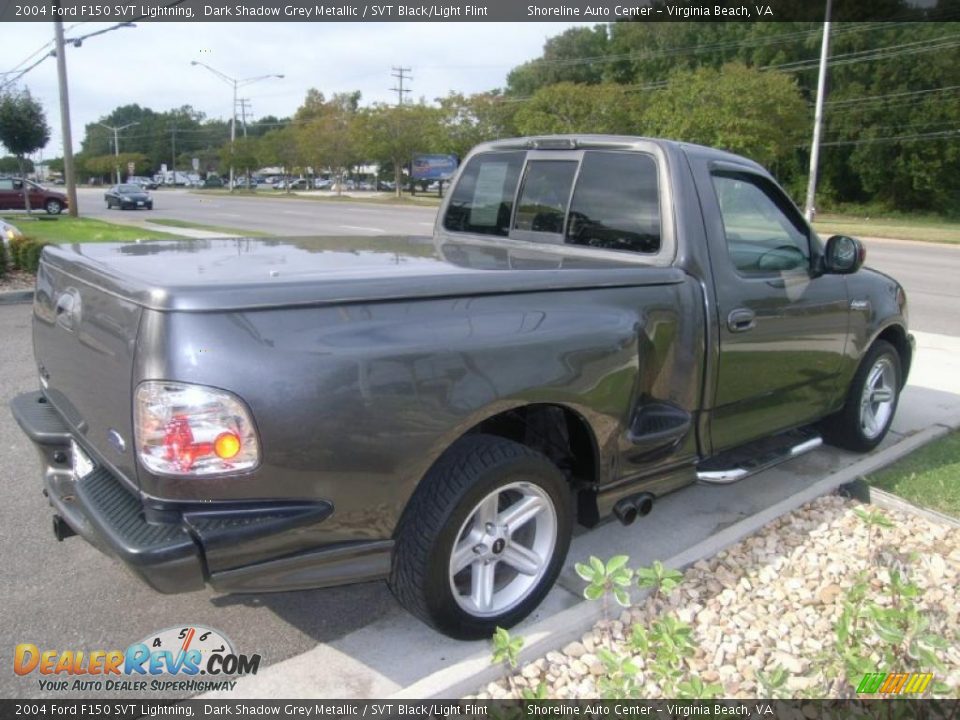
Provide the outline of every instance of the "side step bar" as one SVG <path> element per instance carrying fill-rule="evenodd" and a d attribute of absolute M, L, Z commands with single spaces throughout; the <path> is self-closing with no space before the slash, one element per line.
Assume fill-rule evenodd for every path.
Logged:
<path fill-rule="evenodd" d="M 737 481 L 818 448 L 823 444 L 822 438 L 811 429 L 801 429 L 768 438 L 722 453 L 700 464 L 697 469 L 697 477 L 699 481 L 714 484 L 729 484 Z"/>

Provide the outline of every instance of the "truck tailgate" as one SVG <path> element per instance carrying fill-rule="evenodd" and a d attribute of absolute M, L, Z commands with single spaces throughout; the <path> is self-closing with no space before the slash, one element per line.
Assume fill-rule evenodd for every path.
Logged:
<path fill-rule="evenodd" d="M 141 312 L 140 306 L 102 289 L 87 271 L 82 277 L 71 272 L 69 267 L 48 262 L 45 254 L 38 273 L 33 322 L 34 352 L 45 394 L 85 449 L 97 462 L 110 468 L 133 488 L 137 487 L 132 426 L 131 383 L 135 346 Z"/>

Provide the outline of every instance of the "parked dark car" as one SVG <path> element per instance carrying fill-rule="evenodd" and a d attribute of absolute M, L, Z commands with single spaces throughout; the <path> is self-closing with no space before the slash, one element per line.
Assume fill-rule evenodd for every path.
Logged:
<path fill-rule="evenodd" d="M 27 187 L 31 209 L 43 209 L 49 214 L 58 214 L 68 207 L 68 200 L 66 195 L 60 192 L 48 189 L 32 181 L 14 177 L 0 177 L 0 210 L 19 210 L 26 209 L 23 193 L 24 181 Z"/>
<path fill-rule="evenodd" d="M 225 186 L 224 181 L 220 177 L 216 176 L 210 176 L 203 180 L 202 187 L 207 188 L 221 188 Z"/>
<path fill-rule="evenodd" d="M 13 399 L 13 415 L 37 448 L 58 539 L 77 533 L 119 559 L 160 592 L 182 592 L 210 585 L 223 593 L 293 590 L 384 578 L 407 610 L 452 637 L 478 638 L 523 619 L 545 597 L 564 563 L 575 521 L 588 528 L 611 515 L 627 524 L 650 511 L 658 497 L 696 481 L 728 483 L 829 442 L 858 452 L 876 448 L 890 427 L 914 355 L 904 290 L 893 278 L 863 267 L 864 245 L 845 235 L 822 241 L 768 172 L 748 159 L 710 148 L 656 139 L 583 135 L 503 140 L 481 145 L 465 161 L 438 213 L 433 237 L 250 239 L 49 246 L 42 253 L 33 307 L 33 341 L 40 389 Z"/>
<path fill-rule="evenodd" d="M 149 210 L 153 210 L 153 199 L 149 192 L 139 184 L 133 183 L 112 186 L 104 194 L 107 210 L 116 207 L 123 209 L 136 209 L 141 208 Z"/>

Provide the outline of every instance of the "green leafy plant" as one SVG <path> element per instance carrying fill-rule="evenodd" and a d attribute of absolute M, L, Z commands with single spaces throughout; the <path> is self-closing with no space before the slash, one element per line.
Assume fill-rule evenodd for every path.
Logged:
<path fill-rule="evenodd" d="M 868 531 L 867 542 L 868 556 L 872 565 L 876 561 L 873 545 L 874 527 L 878 530 L 878 537 L 884 528 L 890 528 L 895 527 L 893 523 L 888 517 L 878 510 L 866 511 L 857 507 L 853 513 L 863 522 L 867 525 Z"/>
<path fill-rule="evenodd" d="M 699 677 L 691 677 L 690 679 L 678 683 L 676 687 L 678 696 L 685 699 L 708 699 L 715 698 L 723 694 L 723 687 L 718 683 L 705 684 Z"/>
<path fill-rule="evenodd" d="M 877 671 L 878 667 L 888 672 L 912 672 L 919 666 L 928 669 L 942 670 L 944 666 L 937 652 L 949 647 L 950 639 L 931 630 L 929 618 L 922 613 L 914 600 L 920 596 L 920 589 L 897 570 L 891 570 L 889 583 L 884 592 L 888 599 L 884 603 L 868 597 L 869 583 L 862 573 L 847 593 L 840 616 L 835 624 L 834 652 L 824 658 L 825 672 L 828 678 L 828 692 L 835 695 L 850 694 L 865 674 Z M 944 691 L 938 684 L 932 689 L 935 693 Z"/>
<path fill-rule="evenodd" d="M 606 648 L 598 648 L 597 654 L 603 665 L 605 672 L 598 680 L 598 689 L 603 699 L 630 699 L 638 697 L 640 686 L 637 679 L 639 669 L 630 655 L 619 655 Z"/>
<path fill-rule="evenodd" d="M 631 646 L 641 652 L 652 653 L 652 659 L 647 665 L 651 675 L 657 682 L 664 697 L 675 697 L 679 690 L 679 684 L 684 676 L 684 668 L 683 659 L 693 655 L 697 649 L 693 638 L 691 626 L 671 615 L 667 615 L 655 621 L 648 631 L 637 625 L 633 627 L 630 640 Z M 691 685 L 691 691 L 696 689 Z"/>
<path fill-rule="evenodd" d="M 539 700 L 544 700 L 548 699 L 548 689 L 547 685 L 544 681 L 540 681 L 536 688 L 522 688 L 521 695 L 523 699 L 532 701 Z"/>
<path fill-rule="evenodd" d="M 609 559 L 606 564 L 594 555 L 590 557 L 589 564 L 577 563 L 575 569 L 579 576 L 589 584 L 584 590 L 584 596 L 591 600 L 601 599 L 603 617 L 605 624 L 608 620 L 608 597 L 612 594 L 618 604 L 624 607 L 630 607 L 630 597 L 627 589 L 631 583 L 633 571 L 625 566 L 629 559 L 626 555 L 617 555 Z"/>
<path fill-rule="evenodd" d="M 791 696 L 786 685 L 788 677 L 788 671 L 780 665 L 776 665 L 770 672 L 757 671 L 756 675 L 758 688 L 760 697 L 775 699 L 785 698 Z"/>
<path fill-rule="evenodd" d="M 523 647 L 525 642 L 522 636 L 513 637 L 507 629 L 497 627 L 492 638 L 492 650 L 491 665 L 502 665 L 505 677 L 512 693 L 516 695 L 516 689 L 513 677 L 513 671 L 517 668 L 519 654 Z"/>
<path fill-rule="evenodd" d="M 676 570 L 667 568 L 659 561 L 655 560 L 650 568 L 640 568 L 636 570 L 637 583 L 640 588 L 654 588 L 657 595 L 663 598 L 679 586 L 683 579 L 683 574 Z"/>

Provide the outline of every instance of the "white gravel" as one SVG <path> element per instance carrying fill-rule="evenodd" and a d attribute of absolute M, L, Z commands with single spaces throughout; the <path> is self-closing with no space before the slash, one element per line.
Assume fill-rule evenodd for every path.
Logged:
<path fill-rule="evenodd" d="M 960 529 L 903 512 L 882 510 L 895 527 L 870 530 L 854 512 L 861 504 L 838 496 L 824 496 L 773 522 L 731 548 L 686 570 L 683 582 L 664 602 L 650 597 L 608 623 L 615 653 L 630 653 L 622 642 L 634 622 L 648 626 L 658 616 L 668 612 L 691 625 L 698 652 L 686 660 L 691 673 L 706 682 L 722 684 L 724 697 L 753 698 L 761 695 L 755 673 L 780 665 L 789 671 L 786 691 L 793 696 L 835 694 L 823 674 L 823 656 L 831 654 L 845 595 L 861 571 L 867 572 L 873 599 L 882 604 L 892 569 L 899 568 L 921 589 L 917 604 L 931 622 L 932 629 L 950 642 L 948 650 L 938 653 L 948 672 L 935 674 L 935 679 L 951 687 L 948 697 L 957 697 L 960 684 L 960 599 Z M 512 680 L 517 692 L 545 681 L 550 698 L 597 698 L 596 678 L 604 671 L 595 651 L 607 639 L 602 622 L 578 641 L 518 669 Z M 504 678 L 481 689 L 478 698 L 503 698 L 512 695 Z M 646 697 L 660 697 L 660 689 L 644 675 L 645 657 L 635 658 Z M 877 672 L 884 672 L 879 655 L 874 655 Z M 641 593 L 634 587 L 634 599 Z"/>

